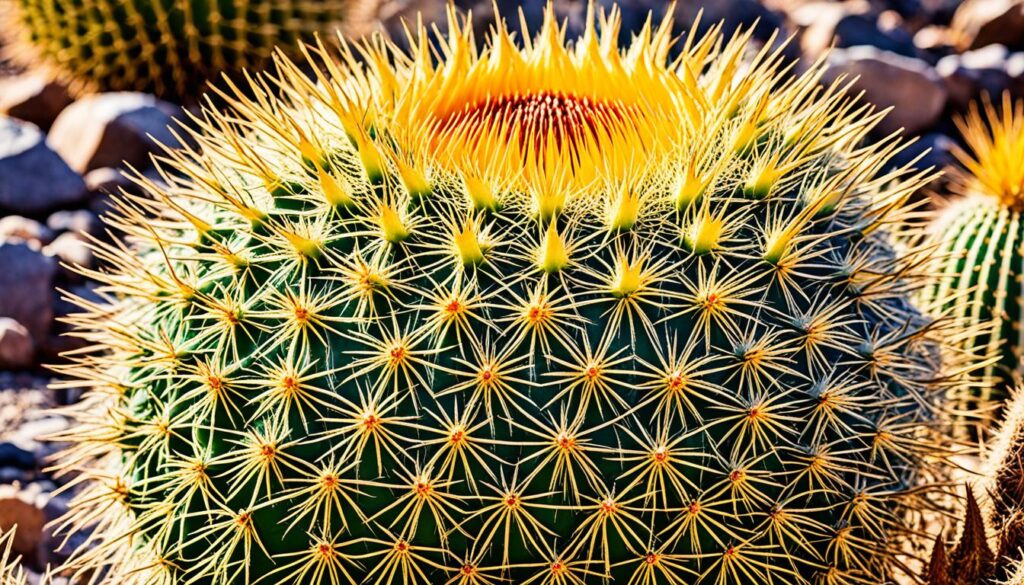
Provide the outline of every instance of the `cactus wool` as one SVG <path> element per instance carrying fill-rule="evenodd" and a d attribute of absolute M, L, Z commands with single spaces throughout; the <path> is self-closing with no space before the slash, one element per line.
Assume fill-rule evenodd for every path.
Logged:
<path fill-rule="evenodd" d="M 79 334 L 94 344 L 73 357 L 68 384 L 89 387 L 60 463 L 81 487 L 63 527 L 92 535 L 70 565 L 111 584 L 368 583 L 436 584 L 875 583 L 889 570 L 922 465 L 937 458 L 936 415 L 953 376 L 940 363 L 944 322 L 928 319 L 906 300 L 924 281 L 920 253 L 891 245 L 889 235 L 906 227 L 908 197 L 928 176 L 885 164 L 901 146 L 894 140 L 861 144 L 880 116 L 846 98 L 844 82 L 821 86 L 822 66 L 793 75 L 778 49 L 753 49 L 746 34 L 723 40 L 718 28 L 672 43 L 671 22 L 647 26 L 623 49 L 616 10 L 599 18 L 591 12 L 583 36 L 569 43 L 550 10 L 535 37 L 514 40 L 500 21 L 479 51 L 467 25 L 452 13 L 446 37 L 433 46 L 423 26 L 412 28 L 409 54 L 380 37 L 342 49 L 309 48 L 317 79 L 282 60 L 275 75 L 223 91 L 231 110 L 202 115 L 195 150 L 167 153 L 161 181 L 138 178 L 148 196 L 125 196 L 110 223 L 125 234 L 120 244 L 98 245 L 105 303 L 80 301 Z"/>

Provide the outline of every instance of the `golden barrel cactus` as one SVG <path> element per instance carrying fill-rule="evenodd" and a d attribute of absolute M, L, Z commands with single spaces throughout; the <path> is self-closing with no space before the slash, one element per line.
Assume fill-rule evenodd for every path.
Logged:
<path fill-rule="evenodd" d="M 74 556 L 70 565 L 110 583 L 523 583 L 876 583 L 889 572 L 920 478 L 940 466 L 943 398 L 966 371 L 942 360 L 951 320 L 931 318 L 907 300 L 927 281 L 920 250 L 893 244 L 893 233 L 909 229 L 907 199 L 929 174 L 885 165 L 901 144 L 895 139 L 863 143 L 880 116 L 847 98 L 844 82 L 821 86 L 822 65 L 794 75 L 778 49 L 752 47 L 747 33 L 724 39 L 717 28 L 673 42 L 671 21 L 646 25 L 628 47 L 618 46 L 619 13 L 596 16 L 592 7 L 583 37 L 568 43 L 550 10 L 537 35 L 516 41 L 499 19 L 483 49 L 477 49 L 470 26 L 451 14 L 447 35 L 433 46 L 423 26 L 413 28 L 408 54 L 381 37 L 336 51 L 317 44 L 308 53 L 317 77 L 286 61 L 245 89 L 224 90 L 229 109 L 200 116 L 195 149 L 169 152 L 162 162 L 164 185 L 141 178 L 147 196 L 125 196 L 110 223 L 125 234 L 122 242 L 97 247 L 107 267 L 88 274 L 102 282 L 107 303 L 82 302 L 77 331 L 94 344 L 64 369 L 68 384 L 88 388 L 60 464 L 82 487 L 63 526 L 91 531 L 93 547 Z"/>

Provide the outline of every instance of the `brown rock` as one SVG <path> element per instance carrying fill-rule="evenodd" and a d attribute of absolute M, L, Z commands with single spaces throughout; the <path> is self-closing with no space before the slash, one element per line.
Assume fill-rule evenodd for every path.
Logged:
<path fill-rule="evenodd" d="M 1024 0 L 965 0 L 958 8 L 954 15 L 951 26 L 958 36 L 958 43 L 962 49 L 974 49 L 997 43 L 1006 45 L 1012 49 L 1024 49 Z"/>
<path fill-rule="evenodd" d="M 148 166 L 150 154 L 158 150 L 157 141 L 166 144 L 175 144 L 175 138 L 168 127 L 174 123 L 173 117 L 180 113 L 180 109 L 148 94 L 125 92 L 90 95 L 81 99 L 65 109 L 54 123 L 48 138 L 50 144 L 68 163 L 74 169 L 83 174 L 102 167 L 118 167 L 125 163 L 142 168 Z"/>
<path fill-rule="evenodd" d="M 39 490 L 31 485 L 24 488 L 16 484 L 0 486 L 0 531 L 7 531 L 17 526 L 13 547 L 14 552 L 32 560 L 39 555 L 39 548 L 45 537 L 44 529 L 46 521 L 44 509 L 48 497 Z"/>
<path fill-rule="evenodd" d="M 15 320 L 8 317 L 0 317 L 0 368 L 9 369 L 29 369 L 34 365 L 35 349 L 33 340 L 27 329 Z"/>
<path fill-rule="evenodd" d="M 826 82 L 831 82 L 844 73 L 849 79 L 858 78 L 852 90 L 863 91 L 865 99 L 881 108 L 892 107 L 892 111 L 880 123 L 877 130 L 883 133 L 895 132 L 901 128 L 909 134 L 919 133 L 933 126 L 943 111 L 947 101 L 947 90 L 940 77 L 930 65 L 919 59 L 898 55 L 866 46 L 859 46 L 846 49 L 836 49 L 829 55 L 828 68 L 824 77 Z"/>
<path fill-rule="evenodd" d="M 0 113 L 32 123 L 44 129 L 49 129 L 60 112 L 72 102 L 66 87 L 59 83 L 51 80 L 43 73 L 27 73 L 0 79 Z"/>

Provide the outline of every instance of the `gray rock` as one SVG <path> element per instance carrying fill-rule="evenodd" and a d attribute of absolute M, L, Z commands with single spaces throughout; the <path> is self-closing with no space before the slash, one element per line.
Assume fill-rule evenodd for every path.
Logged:
<path fill-rule="evenodd" d="M 95 264 L 94 256 L 84 237 L 75 232 L 65 232 L 60 235 L 50 244 L 43 249 L 44 253 L 55 257 L 65 264 L 87 268 L 92 268 Z"/>
<path fill-rule="evenodd" d="M 49 417 L 24 422 L 11 434 L 6 437 L 6 442 L 31 455 L 36 462 L 41 462 L 60 449 L 60 445 L 50 440 L 51 437 L 68 429 L 70 425 L 68 419 L 60 416 L 47 416 Z M 0 460 L 0 466 L 4 462 Z"/>
<path fill-rule="evenodd" d="M 902 128 L 908 133 L 914 134 L 930 128 L 939 118 L 947 102 L 947 89 L 933 67 L 921 60 L 903 56 L 869 47 L 854 47 L 845 49 L 837 49 L 830 54 L 824 80 L 829 83 L 843 73 L 850 78 L 858 78 L 852 90 L 864 92 L 865 99 L 881 108 L 894 107 L 878 126 L 878 131 L 884 133 L 894 132 Z"/>
<path fill-rule="evenodd" d="M 941 59 L 936 66 L 936 70 L 942 78 L 947 88 L 951 104 L 958 110 L 966 109 L 969 103 L 984 95 L 997 96 L 1010 87 L 1013 80 L 1006 67 L 1009 54 L 1008 50 L 1004 45 L 995 44 L 960 54 L 950 55 Z"/>
<path fill-rule="evenodd" d="M 1020 98 L 1024 97 L 1024 52 L 1017 52 L 1008 57 L 1004 65 L 1010 79 L 1010 83 L 1009 90 L 1014 97 Z"/>
<path fill-rule="evenodd" d="M 794 20 L 803 24 L 803 30 L 800 37 L 800 46 L 806 55 L 813 58 L 821 55 L 832 47 L 845 48 L 864 45 L 907 56 L 917 56 L 918 52 L 911 35 L 897 26 L 889 27 L 881 26 L 879 15 L 869 9 L 867 5 L 858 2 L 842 3 L 830 3 L 821 2 L 802 6 L 793 16 Z"/>
<path fill-rule="evenodd" d="M 58 233 L 64 232 L 83 233 L 95 236 L 102 232 L 102 223 L 94 213 L 88 210 L 83 210 L 70 211 L 64 210 L 53 213 L 46 219 L 46 228 Z"/>
<path fill-rule="evenodd" d="M 51 258 L 25 244 L 0 243 L 0 264 L 3 268 L 0 272 L 0 316 L 9 317 L 23 324 L 37 343 L 45 337 L 50 328 L 53 316 L 50 295 L 54 277 L 57 271 L 57 263 Z"/>
<path fill-rule="evenodd" d="M 936 132 L 932 132 L 923 135 L 894 156 L 890 163 L 894 166 L 901 166 L 911 164 L 921 170 L 929 168 L 939 170 L 946 168 L 955 163 L 953 152 L 956 147 L 955 141 L 947 135 Z"/>
<path fill-rule="evenodd" d="M 0 442 L 0 466 L 5 467 L 11 467 L 23 470 L 29 470 L 33 469 L 37 466 L 36 457 L 32 452 L 10 442 Z"/>
<path fill-rule="evenodd" d="M 0 317 L 0 368 L 9 369 L 29 369 L 35 365 L 35 344 L 32 337 L 27 329 L 17 321 L 8 317 Z M 5 464 L 0 456 L 0 465 Z"/>
<path fill-rule="evenodd" d="M 103 167 L 119 167 L 124 163 L 139 167 L 148 166 L 150 154 L 158 150 L 156 140 L 165 144 L 176 144 L 175 138 L 167 126 L 174 124 L 173 117 L 180 114 L 180 108 L 147 94 L 123 92 L 89 95 L 64 110 L 54 123 L 48 138 L 54 149 L 64 157 L 72 168 L 84 173 Z"/>
<path fill-rule="evenodd" d="M 0 219 L 0 240 L 12 243 L 25 242 L 35 249 L 39 249 L 53 239 L 54 235 L 49 228 L 34 220 L 16 215 L 8 215 Z"/>
<path fill-rule="evenodd" d="M 79 203 L 85 200 L 87 193 L 84 181 L 50 147 L 42 133 L 35 125 L 0 115 L 0 213 L 5 212 L 26 215 L 37 215 L 54 209 Z"/>
<path fill-rule="evenodd" d="M 958 8 L 953 17 L 951 27 L 958 35 L 958 43 L 962 49 L 975 49 L 992 44 L 1002 44 L 1014 49 L 1024 49 L 1024 0 L 965 0 Z"/>
<path fill-rule="evenodd" d="M 107 167 L 103 167 L 89 172 L 85 176 L 86 185 L 90 192 L 89 210 L 101 217 L 112 210 L 114 198 L 123 190 L 132 193 L 138 192 L 137 186 L 118 169 Z"/>
<path fill-rule="evenodd" d="M 73 102 L 65 86 L 52 80 L 45 73 L 28 73 L 0 79 L 0 113 L 32 123 L 44 129 L 48 129 L 62 110 Z"/>

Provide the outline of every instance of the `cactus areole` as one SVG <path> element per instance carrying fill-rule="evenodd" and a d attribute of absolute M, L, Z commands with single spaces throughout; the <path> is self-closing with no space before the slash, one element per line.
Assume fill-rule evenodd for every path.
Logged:
<path fill-rule="evenodd" d="M 514 40 L 500 20 L 479 51 L 468 26 L 455 14 L 435 52 L 423 28 L 412 27 L 412 51 L 403 53 L 384 37 L 334 50 L 310 48 L 318 78 L 287 62 L 230 101 L 230 113 L 206 112 L 195 150 L 167 153 L 163 184 L 140 178 L 149 195 L 125 197 L 111 223 L 125 234 L 123 242 L 99 249 L 108 267 L 96 273 L 111 304 L 89 304 L 75 321 L 93 345 L 65 373 L 89 388 L 62 463 L 83 485 L 65 524 L 92 530 L 93 545 L 70 562 L 112 583 L 524 583 L 876 583 L 887 572 L 919 468 L 934 455 L 933 422 L 948 377 L 941 376 L 941 329 L 906 300 L 921 285 L 919 251 L 892 246 L 889 235 L 905 225 L 905 201 L 927 176 L 885 164 L 900 144 L 862 142 L 880 116 L 846 98 L 844 82 L 821 86 L 822 67 L 793 75 L 777 48 L 752 49 L 748 33 L 724 40 L 717 29 L 673 42 L 670 21 L 645 27 L 627 47 L 618 46 L 618 11 L 597 17 L 592 7 L 583 36 L 568 42 L 550 10 L 535 36 Z"/>

